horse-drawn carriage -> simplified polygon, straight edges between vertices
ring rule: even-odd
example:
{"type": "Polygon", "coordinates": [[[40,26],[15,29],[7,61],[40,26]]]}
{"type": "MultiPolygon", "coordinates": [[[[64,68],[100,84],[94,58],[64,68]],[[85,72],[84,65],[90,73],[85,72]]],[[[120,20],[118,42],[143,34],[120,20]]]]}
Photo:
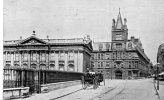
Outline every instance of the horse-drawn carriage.
{"type": "Polygon", "coordinates": [[[103,74],[99,73],[91,72],[87,72],[89,73],[85,73],[82,77],[81,80],[83,89],[86,89],[88,86],[93,85],[93,88],[96,89],[100,84],[100,82],[104,81],[104,85],[105,85],[105,81],[103,77],[103,74]]]}

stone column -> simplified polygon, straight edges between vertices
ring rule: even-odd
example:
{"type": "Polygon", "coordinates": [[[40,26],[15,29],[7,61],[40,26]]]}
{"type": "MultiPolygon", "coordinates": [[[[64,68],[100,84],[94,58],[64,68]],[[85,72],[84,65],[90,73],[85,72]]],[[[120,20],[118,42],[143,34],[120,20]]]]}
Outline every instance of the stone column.
{"type": "Polygon", "coordinates": [[[50,57],[49,59],[50,55],[50,51],[48,49],[48,53],[47,51],[46,56],[49,58],[46,59],[47,63],[48,70],[49,68],[50,70],[49,65],[50,59],[49,61],[50,57]]]}
{"type": "Polygon", "coordinates": [[[21,79],[22,82],[21,83],[22,88],[23,86],[24,81],[23,83],[24,74],[23,76],[24,72],[22,70],[21,73],[22,71],[21,76],[22,76],[21,79]]]}
{"type": "Polygon", "coordinates": [[[78,63],[79,55],[79,49],[77,52],[77,71],[78,73],[78,69],[79,65],[78,63]]]}
{"type": "Polygon", "coordinates": [[[43,70],[43,84],[45,84],[45,74],[44,76],[45,72],[43,70]]]}
{"type": "Polygon", "coordinates": [[[58,55],[56,51],[54,51],[55,55],[55,70],[58,70],[58,55]]]}

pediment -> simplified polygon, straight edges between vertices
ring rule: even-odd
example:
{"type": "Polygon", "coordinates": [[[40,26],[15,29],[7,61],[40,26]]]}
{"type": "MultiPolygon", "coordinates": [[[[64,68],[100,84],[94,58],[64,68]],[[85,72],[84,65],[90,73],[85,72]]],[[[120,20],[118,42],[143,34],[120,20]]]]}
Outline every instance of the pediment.
{"type": "Polygon", "coordinates": [[[19,42],[19,44],[31,44],[29,45],[36,44],[48,44],[46,42],[40,39],[33,36],[32,36],[28,38],[19,42]]]}

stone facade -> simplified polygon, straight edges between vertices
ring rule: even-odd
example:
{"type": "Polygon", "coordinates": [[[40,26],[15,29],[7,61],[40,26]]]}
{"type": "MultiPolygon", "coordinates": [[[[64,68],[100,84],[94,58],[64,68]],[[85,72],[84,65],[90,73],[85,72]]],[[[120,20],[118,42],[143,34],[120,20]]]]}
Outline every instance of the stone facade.
{"type": "Polygon", "coordinates": [[[150,61],[144,52],[144,49],[142,48],[142,44],[140,40],[135,38],[136,37],[130,37],[132,38],[128,39],[128,29],[126,23],[127,21],[125,17],[124,20],[124,24],[122,21],[121,15],[119,11],[117,21],[116,23],[114,18],[113,20],[112,29],[112,42],[93,42],[93,45],[92,60],[91,64],[94,71],[97,72],[102,73],[104,74],[106,78],[112,78],[110,79],[116,78],[120,79],[131,78],[145,77],[148,75],[149,69],[149,65],[150,61]]]}
{"type": "Polygon", "coordinates": [[[64,39],[39,39],[34,35],[30,37],[25,39],[14,40],[4,41],[4,49],[3,53],[4,63],[4,87],[11,87],[28,86],[28,81],[26,85],[25,80],[42,80],[43,85],[45,81],[47,76],[45,76],[46,71],[58,71],[64,73],[62,72],[81,73],[86,72],[86,68],[90,68],[90,60],[92,49],[92,43],[89,37],[85,38],[64,39]],[[41,76],[39,75],[38,71],[42,71],[41,76]],[[19,84],[16,83],[21,83],[19,84]]]}
{"type": "Polygon", "coordinates": [[[164,72],[164,43],[160,45],[158,49],[157,58],[157,63],[161,63],[159,65],[159,72],[164,72]]]}

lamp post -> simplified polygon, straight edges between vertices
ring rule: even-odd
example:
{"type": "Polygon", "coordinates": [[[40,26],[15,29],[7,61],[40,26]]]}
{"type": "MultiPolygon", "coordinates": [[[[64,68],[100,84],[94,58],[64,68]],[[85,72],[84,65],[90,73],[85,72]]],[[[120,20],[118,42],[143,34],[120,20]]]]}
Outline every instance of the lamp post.
{"type": "Polygon", "coordinates": [[[159,63],[157,63],[157,90],[159,90],[159,63]]]}
{"type": "Polygon", "coordinates": [[[155,65],[154,67],[154,83],[156,83],[157,75],[157,71],[155,65]]]}

